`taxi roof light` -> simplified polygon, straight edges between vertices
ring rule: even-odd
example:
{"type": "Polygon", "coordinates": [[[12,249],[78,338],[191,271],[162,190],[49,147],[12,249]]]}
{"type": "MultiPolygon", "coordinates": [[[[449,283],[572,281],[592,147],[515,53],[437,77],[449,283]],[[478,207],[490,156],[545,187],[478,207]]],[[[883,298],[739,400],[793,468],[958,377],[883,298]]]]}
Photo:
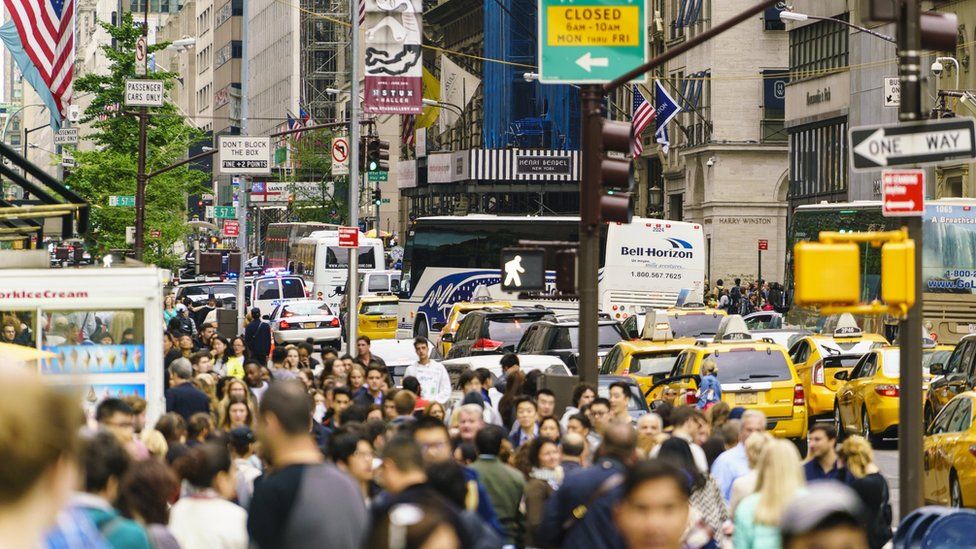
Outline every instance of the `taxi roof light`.
{"type": "Polygon", "coordinates": [[[642,339],[660,342],[666,342],[673,339],[673,332],[666,313],[654,310],[649,310],[645,316],[645,320],[641,336],[642,339]]]}
{"type": "Polygon", "coordinates": [[[834,337],[860,337],[864,334],[858,325],[854,317],[851,313],[842,313],[839,317],[834,330],[834,337]]]}
{"type": "Polygon", "coordinates": [[[470,302],[474,303],[479,302],[489,302],[493,301],[493,300],[488,289],[485,285],[478,285],[474,290],[470,302]]]}
{"type": "Polygon", "coordinates": [[[722,319],[714,338],[715,341],[724,341],[751,340],[752,338],[744,320],[741,315],[728,315],[722,319]]]}

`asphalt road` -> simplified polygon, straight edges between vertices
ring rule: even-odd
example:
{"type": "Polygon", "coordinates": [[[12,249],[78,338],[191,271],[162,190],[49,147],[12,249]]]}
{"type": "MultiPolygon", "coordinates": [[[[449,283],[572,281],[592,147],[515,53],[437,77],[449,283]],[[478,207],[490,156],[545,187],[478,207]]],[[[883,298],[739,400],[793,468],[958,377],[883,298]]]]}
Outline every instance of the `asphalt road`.
{"type": "Polygon", "coordinates": [[[893,513],[893,526],[896,526],[900,520],[899,511],[899,488],[898,481],[899,477],[898,462],[898,451],[893,442],[887,441],[881,449],[875,449],[875,456],[876,462],[882,473],[888,482],[890,495],[890,501],[893,513]]]}

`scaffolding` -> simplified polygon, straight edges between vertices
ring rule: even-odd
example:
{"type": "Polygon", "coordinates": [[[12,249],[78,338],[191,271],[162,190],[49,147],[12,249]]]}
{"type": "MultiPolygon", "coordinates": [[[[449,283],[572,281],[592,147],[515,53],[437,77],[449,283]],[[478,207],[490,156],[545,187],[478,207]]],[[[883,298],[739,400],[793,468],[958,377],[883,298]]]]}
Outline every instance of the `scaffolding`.
{"type": "Polygon", "coordinates": [[[350,28],[336,23],[335,20],[350,21],[349,6],[348,0],[301,0],[301,36],[300,41],[302,86],[301,93],[301,106],[307,110],[316,121],[335,121],[343,118],[337,110],[336,98],[325,91],[328,88],[341,88],[348,83],[349,72],[346,61],[350,39],[350,28]],[[331,20],[319,17],[319,15],[328,16],[331,20]]]}

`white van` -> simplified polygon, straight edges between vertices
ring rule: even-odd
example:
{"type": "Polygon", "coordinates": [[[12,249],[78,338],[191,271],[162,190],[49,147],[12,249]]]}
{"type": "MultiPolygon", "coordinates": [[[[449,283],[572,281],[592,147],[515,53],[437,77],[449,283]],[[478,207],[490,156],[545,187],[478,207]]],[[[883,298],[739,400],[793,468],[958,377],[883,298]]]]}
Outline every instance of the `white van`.
{"type": "Polygon", "coordinates": [[[246,285],[245,292],[248,302],[248,309],[255,307],[260,308],[262,316],[271,314],[274,309],[283,302],[306,299],[308,297],[303,279],[296,275],[277,273],[256,277],[246,285]]]}

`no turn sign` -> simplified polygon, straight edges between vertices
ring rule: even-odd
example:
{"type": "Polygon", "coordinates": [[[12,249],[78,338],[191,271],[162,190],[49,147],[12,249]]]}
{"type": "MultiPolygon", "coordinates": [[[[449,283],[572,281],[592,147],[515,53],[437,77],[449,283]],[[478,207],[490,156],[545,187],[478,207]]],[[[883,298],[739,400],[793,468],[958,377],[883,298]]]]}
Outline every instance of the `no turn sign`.
{"type": "Polygon", "coordinates": [[[349,175],[349,145],[346,137],[335,137],[332,142],[331,152],[332,156],[332,176],[349,175]]]}

